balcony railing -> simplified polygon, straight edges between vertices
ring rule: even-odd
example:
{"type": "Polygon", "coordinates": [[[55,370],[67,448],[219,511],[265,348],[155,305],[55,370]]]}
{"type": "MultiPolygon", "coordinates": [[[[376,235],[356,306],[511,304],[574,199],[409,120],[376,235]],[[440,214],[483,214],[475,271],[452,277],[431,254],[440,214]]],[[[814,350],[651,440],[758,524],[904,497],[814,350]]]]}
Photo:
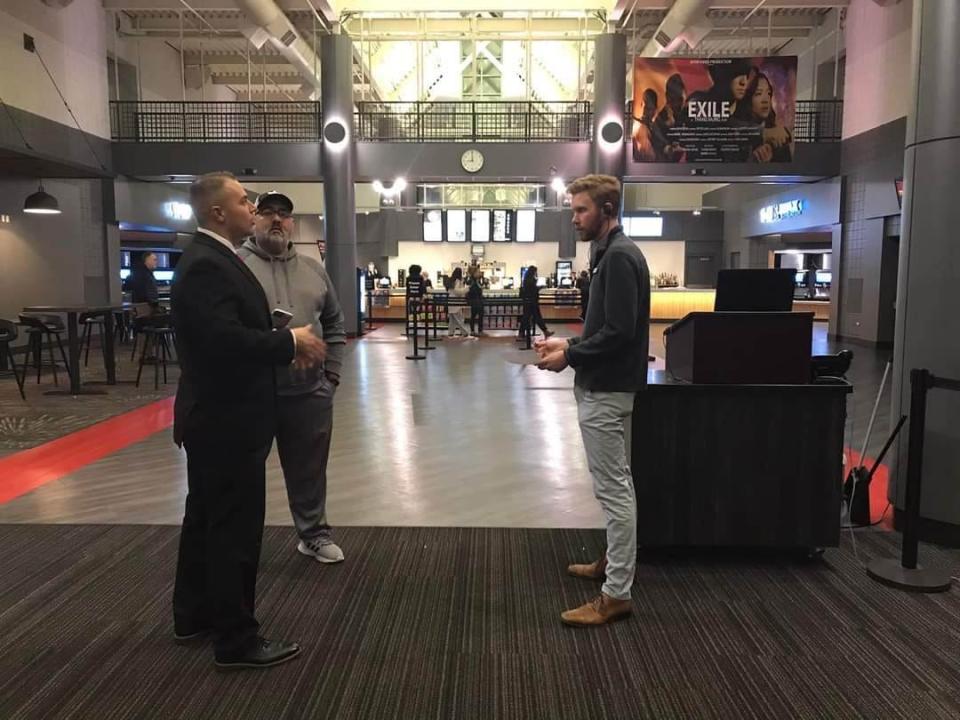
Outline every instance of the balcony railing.
{"type": "Polygon", "coordinates": [[[263,143],[316,142],[320,136],[320,104],[312,102],[139,102],[113,101],[111,105],[111,133],[113,141],[146,143],[161,142],[216,142],[263,143]]]}
{"type": "Polygon", "coordinates": [[[487,101],[480,102],[452,101],[448,102],[361,102],[356,105],[355,124],[357,139],[363,141],[416,142],[564,142],[589,141],[592,137],[592,115],[590,101],[567,102],[487,101]]]}
{"type": "Polygon", "coordinates": [[[820,100],[816,101],[797,101],[795,114],[794,139],[800,142],[840,142],[842,135],[842,122],[843,104],[842,100],[820,100]]]}
{"type": "MultiPolygon", "coordinates": [[[[590,102],[537,102],[517,101],[451,102],[398,103],[359,102],[355,114],[355,139],[362,141],[402,142],[578,142],[592,140],[592,110],[590,102]]],[[[120,142],[217,142],[262,143],[319,142],[322,124],[320,104],[315,102],[141,102],[115,101],[110,103],[112,140],[120,142]]],[[[795,114],[794,139],[800,142],[840,142],[842,126],[842,100],[797,101],[795,114]]],[[[627,104],[625,141],[630,141],[631,111],[627,104]]]]}

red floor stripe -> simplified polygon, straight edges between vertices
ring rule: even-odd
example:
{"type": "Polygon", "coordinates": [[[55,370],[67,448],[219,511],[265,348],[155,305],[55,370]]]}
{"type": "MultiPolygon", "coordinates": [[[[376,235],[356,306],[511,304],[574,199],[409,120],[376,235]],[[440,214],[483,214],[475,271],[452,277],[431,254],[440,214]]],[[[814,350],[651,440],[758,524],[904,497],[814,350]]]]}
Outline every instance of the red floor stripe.
{"type": "Polygon", "coordinates": [[[171,397],[114,417],[39,446],[0,459],[0,505],[41,486],[59,479],[87,465],[171,426],[173,419],[173,398],[171,397]]]}

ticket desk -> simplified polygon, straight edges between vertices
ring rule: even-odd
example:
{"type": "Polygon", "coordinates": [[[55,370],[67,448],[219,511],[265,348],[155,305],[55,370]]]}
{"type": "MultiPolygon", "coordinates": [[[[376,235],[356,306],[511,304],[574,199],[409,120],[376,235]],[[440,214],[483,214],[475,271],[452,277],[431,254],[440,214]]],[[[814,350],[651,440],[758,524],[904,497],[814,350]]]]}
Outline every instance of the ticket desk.
{"type": "Polygon", "coordinates": [[[631,462],[638,507],[638,543],[641,548],[693,546],[704,547],[758,547],[809,550],[839,545],[846,398],[853,388],[842,379],[810,381],[810,335],[813,313],[694,313],[666,331],[667,370],[651,372],[648,390],[637,395],[632,425],[631,462]],[[777,348],[767,345],[777,337],[777,348]]]}

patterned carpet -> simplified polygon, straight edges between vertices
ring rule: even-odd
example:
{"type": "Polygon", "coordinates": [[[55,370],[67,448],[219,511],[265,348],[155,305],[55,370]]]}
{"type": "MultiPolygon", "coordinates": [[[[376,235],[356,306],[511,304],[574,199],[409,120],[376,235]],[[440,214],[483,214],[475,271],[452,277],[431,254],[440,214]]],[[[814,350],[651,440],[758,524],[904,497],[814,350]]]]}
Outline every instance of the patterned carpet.
{"type": "MultiPolygon", "coordinates": [[[[45,395],[47,391],[69,389],[69,380],[62,368],[59,373],[59,385],[54,385],[52,373],[45,371],[37,385],[35,371],[28,371],[25,387],[26,400],[21,399],[10,371],[1,371],[5,376],[0,378],[0,457],[45,443],[114,416],[175,394],[180,367],[172,363],[168,368],[168,383],[163,385],[162,374],[156,391],[153,385],[153,366],[145,366],[140,388],[133,385],[137,372],[137,363],[130,361],[130,346],[120,346],[117,357],[117,386],[98,385],[95,389],[106,391],[104,395],[87,395],[78,397],[45,395]]],[[[81,376],[84,382],[93,381],[102,383],[106,377],[98,350],[91,353],[89,366],[84,367],[81,376]]]]}
{"type": "MultiPolygon", "coordinates": [[[[597,586],[565,576],[563,569],[570,559],[591,559],[601,551],[602,534],[596,531],[491,529],[343,528],[338,535],[348,562],[324,567],[294,552],[290,528],[266,529],[259,590],[259,614],[265,634],[300,639],[305,653],[296,662],[266,671],[217,672],[208,647],[181,648],[171,643],[170,600],[178,528],[161,526],[50,526],[0,525],[0,716],[6,720],[29,718],[264,718],[554,719],[559,718],[957,718],[960,714],[960,596],[957,592],[925,596],[897,592],[868,580],[850,547],[828,551],[823,561],[801,562],[789,556],[674,553],[645,558],[637,573],[634,619],[594,630],[566,628],[558,622],[559,611],[588,599],[597,586]]],[[[869,532],[858,535],[859,558],[896,553],[897,535],[869,532]]],[[[925,547],[921,557],[929,563],[957,567],[959,554],[925,547]]]]}

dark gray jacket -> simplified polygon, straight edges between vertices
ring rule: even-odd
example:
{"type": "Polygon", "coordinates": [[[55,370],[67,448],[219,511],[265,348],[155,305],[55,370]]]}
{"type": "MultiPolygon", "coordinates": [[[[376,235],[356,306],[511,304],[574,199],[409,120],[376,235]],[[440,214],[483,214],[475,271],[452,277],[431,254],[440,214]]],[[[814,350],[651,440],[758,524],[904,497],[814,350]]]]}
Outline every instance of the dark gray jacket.
{"type": "Polygon", "coordinates": [[[253,239],[249,239],[238,249],[238,255],[255,276],[262,286],[271,309],[280,308],[292,314],[288,327],[293,328],[312,324],[314,333],[328,344],[327,358],[324,363],[314,368],[299,370],[291,366],[277,371],[277,394],[282,395],[298,395],[316,391],[324,385],[326,371],[340,375],[346,339],[342,309],[331,281],[324,267],[314,259],[298,255],[292,242],[282,257],[274,257],[262,250],[253,239]]]}
{"type": "Polygon", "coordinates": [[[649,345],[650,286],[649,270],[643,254],[618,225],[603,241],[592,243],[590,296],[581,337],[571,339],[565,354],[569,363],[576,371],[575,384],[586,390],[612,392],[634,392],[646,388],[649,345]]]}

